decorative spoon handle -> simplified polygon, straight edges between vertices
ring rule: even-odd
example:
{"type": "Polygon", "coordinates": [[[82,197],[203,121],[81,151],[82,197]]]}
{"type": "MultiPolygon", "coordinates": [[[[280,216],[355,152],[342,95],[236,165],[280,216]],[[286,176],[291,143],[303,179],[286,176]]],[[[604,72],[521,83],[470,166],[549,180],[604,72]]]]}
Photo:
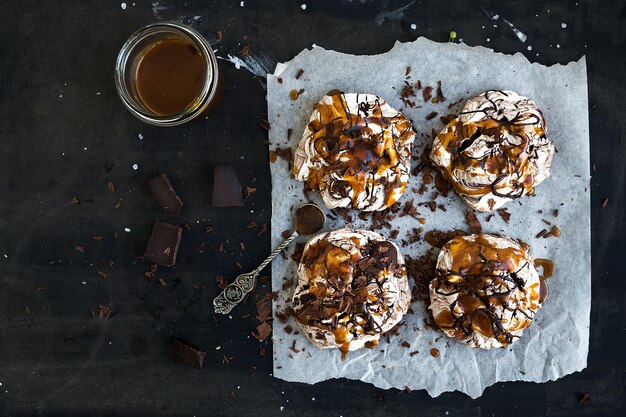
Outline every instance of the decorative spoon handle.
{"type": "Polygon", "coordinates": [[[295,239],[299,234],[295,231],[284,241],[262,262],[260,266],[253,271],[239,276],[230,284],[213,300],[214,310],[216,313],[227,314],[239,303],[243,300],[246,295],[254,288],[256,278],[259,274],[272,260],[276,256],[295,239]]]}

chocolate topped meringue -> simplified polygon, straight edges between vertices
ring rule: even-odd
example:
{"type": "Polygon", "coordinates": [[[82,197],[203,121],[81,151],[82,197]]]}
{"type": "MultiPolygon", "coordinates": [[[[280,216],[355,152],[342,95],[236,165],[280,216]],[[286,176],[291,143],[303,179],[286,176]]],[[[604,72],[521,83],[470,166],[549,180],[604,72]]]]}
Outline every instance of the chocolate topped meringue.
{"type": "Polygon", "coordinates": [[[524,328],[530,325],[547,292],[544,281],[540,279],[526,248],[508,237],[488,234],[477,234],[455,237],[444,245],[437,259],[435,278],[431,280],[429,287],[431,303],[429,307],[438,326],[449,336],[472,347],[487,349],[505,347],[521,336],[524,328]]]}
{"type": "Polygon", "coordinates": [[[325,96],[316,105],[296,151],[294,162],[294,172],[297,179],[306,182],[307,190],[319,190],[328,208],[344,207],[370,211],[383,210],[395,203],[403,193],[409,178],[412,145],[415,135],[410,120],[387,104],[382,98],[370,94],[339,93],[325,96]]]}
{"type": "Polygon", "coordinates": [[[460,196],[474,209],[482,212],[491,211],[500,207],[507,202],[527,194],[532,194],[535,187],[550,175],[550,168],[555,148],[553,142],[547,139],[547,128],[545,118],[535,102],[512,91],[491,90],[467,101],[459,116],[450,122],[435,138],[431,155],[431,159],[460,196]]]}
{"type": "Polygon", "coordinates": [[[355,231],[342,229],[320,234],[309,241],[305,248],[297,270],[298,282],[293,299],[293,307],[296,320],[312,343],[319,348],[340,348],[345,356],[348,351],[377,345],[381,335],[396,325],[407,311],[411,297],[403,258],[397,246],[377,233],[363,230],[355,231]]]}

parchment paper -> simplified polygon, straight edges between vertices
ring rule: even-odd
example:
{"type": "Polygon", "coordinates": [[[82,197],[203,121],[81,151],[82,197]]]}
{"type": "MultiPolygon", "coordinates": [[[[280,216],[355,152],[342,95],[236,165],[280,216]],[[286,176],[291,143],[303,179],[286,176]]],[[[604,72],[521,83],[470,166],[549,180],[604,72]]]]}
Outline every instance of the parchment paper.
{"type": "MultiPolygon", "coordinates": [[[[529,243],[532,257],[553,259],[556,265],[555,275],[548,280],[549,296],[522,338],[507,348],[488,351],[470,348],[424,326],[427,305],[419,300],[412,304],[413,314],[407,315],[398,335],[374,348],[352,352],[341,362],[339,350],[318,350],[309,343],[303,333],[287,334],[279,320],[275,319],[273,332],[274,376],[289,381],[312,383],[338,377],[362,380],[381,388],[426,389],[432,397],[455,389],[475,398],[494,382],[515,380],[543,382],[585,369],[588,350],[590,299],[590,204],[589,139],[586,68],[584,56],[578,62],[548,67],[529,62],[522,54],[504,55],[486,48],[434,42],[421,38],[411,43],[397,43],[389,53],[373,56],[354,56],[314,47],[303,52],[268,76],[268,112],[270,124],[270,149],[290,147],[294,151],[315,103],[330,89],[379,95],[411,118],[418,133],[413,152],[415,157],[431,142],[430,131],[444,127],[438,116],[459,112],[466,100],[488,89],[509,89],[534,99],[546,115],[550,137],[557,147],[550,177],[536,188],[536,196],[509,203],[505,206],[512,215],[508,225],[496,214],[486,223],[486,215],[477,213],[485,232],[503,233],[529,243]],[[407,66],[411,67],[410,82],[435,87],[440,79],[446,101],[438,104],[424,103],[421,91],[413,99],[420,108],[407,108],[400,99],[407,66]],[[542,219],[558,226],[562,233],[560,238],[534,238],[539,231],[550,228],[542,219]],[[295,102],[288,97],[292,89],[304,91],[295,102]],[[428,122],[425,116],[434,111],[440,114],[428,122]],[[430,356],[430,348],[438,348],[440,357],[430,356]],[[305,70],[299,79],[294,78],[300,69],[305,70]],[[554,208],[559,210],[558,218],[552,215],[554,208]],[[448,105],[460,100],[458,104],[448,110],[448,105]],[[401,346],[402,341],[409,342],[410,348],[401,346]],[[293,131],[288,141],[288,128],[293,131]]],[[[290,228],[292,208],[305,201],[303,184],[291,179],[289,162],[279,159],[271,165],[272,187],[272,246],[279,245],[281,232],[290,228]]],[[[417,207],[425,220],[424,230],[468,229],[464,220],[466,206],[453,191],[447,198],[436,201],[445,204],[447,211],[431,212],[427,207],[417,207]]],[[[294,283],[296,262],[279,257],[272,263],[272,287],[279,295],[273,311],[283,311],[289,305],[294,286],[283,290],[284,280],[294,283]]],[[[413,178],[400,203],[413,199],[416,205],[429,200],[431,191],[419,195],[410,190],[422,186],[421,174],[413,178]]],[[[401,232],[395,241],[399,244],[407,230],[421,225],[408,215],[391,222],[401,232]]],[[[429,246],[425,241],[401,248],[403,255],[421,256],[429,246]]],[[[345,227],[344,220],[327,220],[325,230],[345,227]]],[[[369,228],[369,221],[360,221],[352,210],[353,228],[369,228]]],[[[313,201],[324,207],[319,195],[312,192],[313,201]]],[[[300,329],[291,317],[288,323],[293,329],[300,329]]]]}

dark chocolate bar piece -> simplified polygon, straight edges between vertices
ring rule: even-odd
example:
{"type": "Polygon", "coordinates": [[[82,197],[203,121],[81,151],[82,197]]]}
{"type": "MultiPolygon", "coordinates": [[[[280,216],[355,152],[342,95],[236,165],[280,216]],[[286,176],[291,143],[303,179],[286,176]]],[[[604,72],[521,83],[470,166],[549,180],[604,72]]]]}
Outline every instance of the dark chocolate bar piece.
{"type": "Polygon", "coordinates": [[[188,342],[178,338],[176,338],[170,348],[169,357],[172,361],[191,366],[198,369],[202,369],[206,353],[196,346],[188,342]]]}
{"type": "Polygon", "coordinates": [[[214,182],[212,204],[213,207],[244,207],[244,202],[242,189],[234,168],[231,166],[215,166],[214,171],[214,182]]]}
{"type": "Polygon", "coordinates": [[[164,213],[171,215],[178,215],[182,208],[183,202],[175,192],[166,174],[163,173],[158,176],[147,181],[149,187],[164,213]]]}
{"type": "Polygon", "coordinates": [[[176,258],[182,235],[183,227],[163,222],[156,221],[153,228],[144,256],[144,260],[164,266],[173,266],[176,262],[176,258]]]}

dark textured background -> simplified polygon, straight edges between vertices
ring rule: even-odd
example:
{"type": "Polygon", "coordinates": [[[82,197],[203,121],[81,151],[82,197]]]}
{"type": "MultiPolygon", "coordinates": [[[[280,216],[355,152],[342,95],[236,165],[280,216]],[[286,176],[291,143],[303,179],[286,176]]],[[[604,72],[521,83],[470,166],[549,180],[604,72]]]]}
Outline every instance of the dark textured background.
{"type": "Polygon", "coordinates": [[[100,415],[104,416],[209,415],[260,415],[337,416],[376,415],[525,416],[622,415],[626,410],[623,308],[626,289],[621,263],[626,247],[624,240],[625,135],[626,7],[623,1],[388,1],[246,1],[243,9],[238,1],[174,0],[128,2],[124,11],[118,1],[4,1],[0,3],[0,415],[100,415]],[[487,389],[480,399],[472,400],[460,393],[449,393],[432,400],[425,392],[384,391],[360,382],[333,380],[312,386],[288,383],[272,378],[271,355],[261,356],[258,342],[249,335],[257,322],[239,316],[254,312],[253,302],[237,310],[231,319],[212,315],[210,303],[217,291],[215,274],[233,278],[239,271],[236,262],[251,270],[269,250],[269,234],[256,235],[270,217],[270,181],[264,133],[256,124],[266,105],[262,83],[248,72],[221,60],[227,91],[219,111],[199,123],[167,129],[144,125],[123,108],[113,84],[113,64],[119,49],[130,33],[149,22],[170,19],[190,24],[213,41],[217,30],[223,30],[223,40],[215,45],[218,55],[237,54],[246,35],[252,54],[283,62],[313,43],[348,53],[372,54],[388,51],[396,40],[409,41],[421,35],[444,42],[452,29],[469,45],[485,45],[506,53],[522,52],[530,59],[547,65],[588,57],[592,174],[593,289],[589,365],[586,370],[550,383],[501,383],[487,389]],[[143,278],[147,264],[140,260],[154,219],[163,217],[144,183],[153,173],[167,172],[185,203],[182,220],[192,227],[183,237],[178,266],[157,271],[167,286],[143,278]],[[237,166],[242,185],[258,188],[242,209],[218,210],[210,208],[211,168],[220,162],[237,166]],[[208,351],[202,372],[167,361],[167,347],[174,336],[185,337],[208,351]],[[90,311],[104,302],[115,312],[108,321],[92,319],[90,311]],[[529,37],[523,45],[501,19],[505,17],[529,37]],[[376,15],[408,4],[406,9],[377,25],[376,15]],[[592,404],[582,405],[577,401],[582,392],[590,393],[592,404]],[[228,239],[226,254],[217,252],[218,245],[228,239]],[[500,14],[501,20],[490,21],[487,12],[500,14]],[[106,189],[108,179],[117,187],[113,194],[106,189]],[[79,205],[68,204],[74,195],[83,202],[79,205]],[[109,274],[105,281],[97,275],[98,269],[109,274]],[[254,220],[259,227],[246,229],[245,224],[254,220]],[[104,235],[103,242],[93,241],[92,235],[104,235]],[[84,245],[84,254],[75,250],[74,245],[84,245]],[[601,201],[608,196],[609,204],[602,210],[601,201]],[[209,224],[215,231],[203,233],[209,224]],[[122,197],[120,209],[113,206],[122,197]]]}

